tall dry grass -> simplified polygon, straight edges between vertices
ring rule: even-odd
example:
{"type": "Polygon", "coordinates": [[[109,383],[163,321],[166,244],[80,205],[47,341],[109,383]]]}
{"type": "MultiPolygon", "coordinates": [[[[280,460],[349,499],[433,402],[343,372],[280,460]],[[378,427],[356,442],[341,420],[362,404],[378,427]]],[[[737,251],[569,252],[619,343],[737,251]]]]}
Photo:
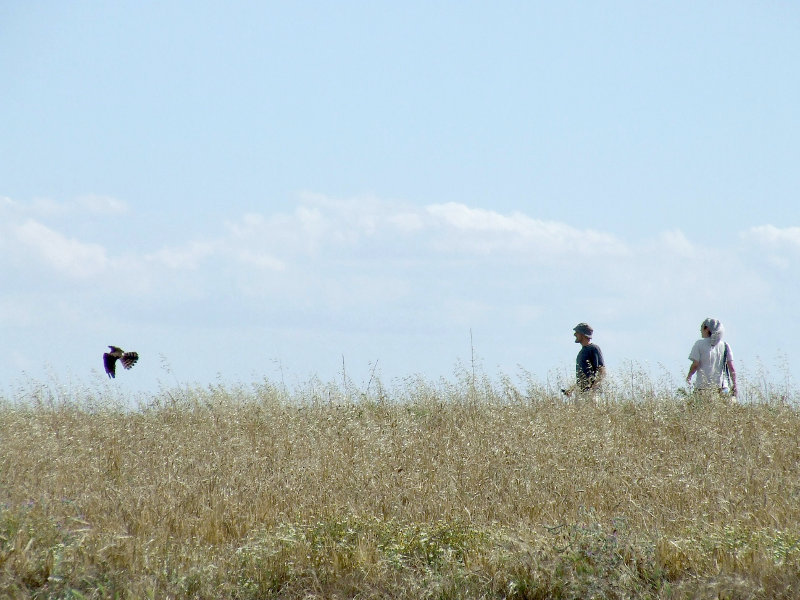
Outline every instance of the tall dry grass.
{"type": "Polygon", "coordinates": [[[290,393],[268,382],[253,386],[165,390],[134,410],[93,393],[64,395],[42,387],[0,405],[0,597],[248,598],[291,597],[583,598],[796,597],[800,588],[800,416],[792,404],[767,401],[737,405],[662,394],[645,381],[641,390],[610,391],[601,402],[569,402],[532,383],[522,390],[509,383],[461,378],[453,382],[410,379],[389,392],[379,384],[371,397],[318,382],[290,393]]]}

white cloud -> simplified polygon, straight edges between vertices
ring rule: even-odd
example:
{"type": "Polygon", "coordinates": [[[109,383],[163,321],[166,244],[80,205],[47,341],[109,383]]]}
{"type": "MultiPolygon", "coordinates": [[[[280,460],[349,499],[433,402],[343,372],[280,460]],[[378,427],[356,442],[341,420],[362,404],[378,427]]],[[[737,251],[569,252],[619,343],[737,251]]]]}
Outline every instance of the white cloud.
{"type": "Polygon", "coordinates": [[[384,248],[388,248],[423,229],[425,213],[416,209],[368,196],[342,200],[335,199],[317,194],[303,193],[297,206],[292,212],[268,215],[249,213],[234,221],[226,222],[221,243],[233,257],[261,257],[257,262],[273,268],[285,268],[293,259],[318,258],[325,260],[336,249],[350,250],[359,248],[365,241],[370,240],[384,248]]]}
{"type": "Polygon", "coordinates": [[[40,218],[49,218],[73,215],[96,215],[105,216],[123,214],[129,211],[129,207],[125,202],[112,196],[93,194],[89,194],[66,201],[61,201],[45,197],[36,198],[29,202],[16,201],[6,197],[0,199],[0,208],[12,211],[18,215],[40,218]]]}
{"type": "Polygon", "coordinates": [[[284,270],[286,266],[284,262],[268,254],[244,251],[240,251],[233,254],[238,261],[239,261],[247,265],[262,269],[279,271],[284,270]]]}
{"type": "MultiPolygon", "coordinates": [[[[127,205],[113,198],[104,196],[87,196],[66,202],[58,202],[47,199],[38,199],[28,202],[20,202],[7,197],[0,197],[0,278],[14,282],[14,293],[20,293],[48,286],[51,278],[41,278],[41,269],[45,268],[57,272],[68,280],[79,280],[79,287],[74,289],[89,290],[85,286],[86,281],[91,280],[93,290],[103,294],[108,292],[137,293],[154,289],[153,283],[159,280],[159,273],[152,268],[152,263],[142,259],[143,253],[130,248],[130,244],[117,244],[110,246],[94,241],[88,241],[75,234],[69,235],[66,231],[80,231],[82,235],[95,233],[99,239],[115,241],[116,237],[105,218],[127,210],[127,205]],[[98,215],[100,220],[84,219],[89,215],[98,215]]],[[[110,225],[118,227],[123,224],[116,220],[110,225]]],[[[146,234],[140,237],[147,240],[146,234]]]]}
{"type": "Polygon", "coordinates": [[[229,221],[225,223],[223,234],[219,244],[233,254],[244,253],[251,253],[289,256],[301,254],[312,254],[329,238],[334,237],[329,233],[330,227],[329,220],[318,210],[300,206],[295,212],[289,214],[283,213],[268,215],[253,213],[246,214],[236,221],[229,221]]]}
{"type": "Polygon", "coordinates": [[[103,215],[115,215],[127,213],[129,209],[128,205],[124,201],[110,196],[98,195],[86,195],[76,199],[73,205],[77,208],[91,213],[103,215]]]}
{"type": "Polygon", "coordinates": [[[266,225],[267,220],[263,215],[255,213],[247,213],[241,217],[240,222],[227,222],[225,226],[229,233],[236,238],[248,238],[258,234],[266,225]]]}
{"type": "Polygon", "coordinates": [[[388,217],[387,221],[401,233],[413,233],[422,230],[424,227],[424,222],[421,214],[410,212],[399,212],[388,217]]]}
{"type": "Polygon", "coordinates": [[[198,268],[203,260],[213,255],[217,251],[218,244],[211,242],[191,242],[181,246],[163,248],[146,256],[146,260],[161,264],[171,269],[180,270],[194,270],[198,268]]]}
{"type": "Polygon", "coordinates": [[[686,237],[684,233],[679,230],[674,230],[661,233],[658,239],[658,244],[667,254],[674,255],[684,258],[690,258],[696,255],[696,247],[686,237]]]}
{"type": "Polygon", "coordinates": [[[519,213],[515,213],[510,217],[488,210],[471,208],[459,203],[450,202],[445,204],[435,204],[427,207],[427,211],[436,218],[457,229],[468,231],[507,232],[512,233],[525,234],[541,222],[537,222],[519,213]]]}
{"type": "Polygon", "coordinates": [[[471,208],[459,203],[431,204],[426,210],[439,225],[448,230],[448,238],[437,243],[438,248],[487,254],[498,252],[518,252],[520,257],[536,261],[564,258],[577,254],[586,257],[604,258],[610,256],[620,257],[629,253],[626,245],[612,235],[588,229],[578,229],[563,223],[535,219],[518,212],[505,215],[490,210],[471,208]]]}
{"type": "Polygon", "coordinates": [[[4,211],[9,211],[18,207],[20,204],[9,197],[5,196],[0,196],[0,208],[4,211]]]}
{"type": "MultiPolygon", "coordinates": [[[[86,278],[116,264],[137,281],[137,289],[157,290],[160,284],[170,289],[170,272],[191,270],[194,284],[211,287],[223,269],[240,270],[235,280],[243,282],[261,272],[282,272],[281,285],[306,290],[320,279],[341,277],[342,273],[387,270],[403,287],[424,272],[439,277],[452,271],[454,258],[466,266],[478,256],[484,265],[490,265],[492,276],[500,282],[513,263],[550,267],[556,264],[561,275],[571,272],[599,283],[605,278],[619,285],[631,278],[638,279],[638,288],[658,292],[668,286],[686,289],[696,284],[696,278],[684,274],[684,260],[710,250],[695,245],[679,230],[662,232],[645,244],[626,243],[611,234],[535,218],[518,211],[506,214],[453,202],[422,207],[366,196],[341,200],[309,193],[301,195],[294,211],[270,214],[248,213],[226,223],[210,238],[178,241],[173,245],[133,254],[109,256],[104,246],[72,239],[32,218],[21,222],[14,231],[14,238],[45,263],[71,276],[86,278]],[[287,276],[298,280],[291,285],[287,276]]],[[[800,228],[781,230],[765,227],[752,229],[748,235],[791,243],[800,239],[800,228]]],[[[89,209],[109,213],[126,208],[110,197],[92,196],[79,200],[89,209]]],[[[0,209],[17,213],[34,210],[8,198],[0,198],[0,209]]],[[[25,256],[16,252],[16,262],[24,264],[25,256]]],[[[271,284],[260,289],[274,290],[271,284]]]]}
{"type": "Polygon", "coordinates": [[[21,244],[31,250],[48,266],[67,276],[79,278],[89,277],[103,271],[109,263],[105,248],[97,244],[85,243],[75,239],[69,238],[32,219],[28,220],[14,228],[15,239],[21,244]]]}
{"type": "Polygon", "coordinates": [[[796,249],[800,249],[800,227],[793,227],[779,228],[772,225],[765,225],[751,228],[742,234],[743,238],[774,247],[784,246],[796,249]]]}
{"type": "Polygon", "coordinates": [[[516,254],[521,261],[539,262],[569,258],[619,258],[630,252],[626,245],[611,234],[572,227],[563,223],[535,219],[519,212],[506,215],[495,211],[471,208],[459,203],[436,204],[421,208],[368,196],[341,200],[307,192],[300,197],[299,204],[293,212],[268,215],[251,213],[227,224],[219,245],[234,255],[271,257],[266,263],[276,266],[280,263],[290,266],[293,258],[314,257],[325,260],[340,250],[352,251],[369,246],[371,252],[400,259],[419,256],[422,250],[429,260],[438,253],[451,257],[462,252],[465,256],[502,254],[507,257],[516,254]]]}
{"type": "Polygon", "coordinates": [[[160,264],[172,270],[198,271],[209,259],[228,259],[235,263],[240,263],[250,268],[273,270],[283,270],[286,266],[284,262],[266,249],[274,246],[276,236],[285,236],[297,233],[297,226],[293,231],[290,222],[275,222],[259,214],[250,213],[243,216],[240,221],[226,223],[221,237],[211,240],[187,242],[181,245],[163,248],[146,256],[149,262],[160,264]]]}
{"type": "MultiPolygon", "coordinates": [[[[265,214],[249,213],[234,221],[227,222],[215,250],[247,263],[273,269],[290,269],[299,261],[316,260],[326,263],[337,257],[366,262],[380,256],[382,260],[419,260],[422,254],[429,263],[437,259],[450,260],[461,253],[465,259],[479,255],[490,261],[494,255],[527,263],[546,264],[566,260],[617,261],[629,255],[631,250],[626,244],[611,234],[588,229],[579,229],[563,223],[535,219],[520,212],[508,214],[451,203],[417,207],[367,196],[340,200],[317,194],[304,193],[300,198],[298,206],[290,213],[265,214]]],[[[174,249],[169,256],[173,265],[190,267],[196,264],[174,249]]],[[[668,241],[685,251],[687,242],[684,237],[682,245],[679,232],[666,235],[668,241]]]]}
{"type": "Polygon", "coordinates": [[[427,218],[426,214],[418,208],[400,202],[387,200],[368,195],[344,199],[338,199],[306,192],[300,196],[301,207],[298,212],[311,210],[316,218],[322,218],[326,224],[324,231],[331,235],[331,240],[351,244],[361,239],[398,234],[405,235],[413,233],[422,229],[427,218]]]}
{"type": "Polygon", "coordinates": [[[780,270],[786,270],[798,264],[798,259],[797,255],[800,250],[800,227],[791,227],[781,228],[770,225],[764,225],[751,228],[741,233],[740,238],[744,241],[755,245],[757,251],[751,254],[767,264],[780,270]]]}

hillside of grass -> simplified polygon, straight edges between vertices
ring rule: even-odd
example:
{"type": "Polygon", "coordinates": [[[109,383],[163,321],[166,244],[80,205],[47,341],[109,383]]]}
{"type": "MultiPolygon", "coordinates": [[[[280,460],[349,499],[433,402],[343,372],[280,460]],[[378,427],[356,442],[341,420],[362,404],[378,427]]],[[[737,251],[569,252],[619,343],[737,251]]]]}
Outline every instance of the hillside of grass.
{"type": "Polygon", "coordinates": [[[654,598],[795,598],[800,596],[800,415],[793,401],[768,391],[739,404],[656,391],[648,381],[596,400],[568,401],[533,383],[521,389],[504,380],[427,381],[411,378],[389,389],[377,384],[361,395],[331,384],[317,384],[292,392],[268,381],[252,385],[165,389],[131,407],[119,398],[88,390],[54,391],[44,385],[0,401],[0,597],[5,598],[654,598]]]}

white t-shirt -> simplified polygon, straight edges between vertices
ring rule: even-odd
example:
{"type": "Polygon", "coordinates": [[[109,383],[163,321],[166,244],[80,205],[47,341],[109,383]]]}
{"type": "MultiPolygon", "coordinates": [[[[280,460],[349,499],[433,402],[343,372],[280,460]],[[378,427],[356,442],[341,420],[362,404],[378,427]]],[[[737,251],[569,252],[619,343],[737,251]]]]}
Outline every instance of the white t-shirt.
{"type": "MultiPolygon", "coordinates": [[[[694,345],[689,356],[690,360],[700,362],[696,374],[695,389],[727,389],[728,383],[724,375],[724,359],[726,343],[722,341],[712,347],[711,338],[701,338],[694,345]]],[[[728,346],[728,362],[733,359],[731,351],[728,346]]]]}

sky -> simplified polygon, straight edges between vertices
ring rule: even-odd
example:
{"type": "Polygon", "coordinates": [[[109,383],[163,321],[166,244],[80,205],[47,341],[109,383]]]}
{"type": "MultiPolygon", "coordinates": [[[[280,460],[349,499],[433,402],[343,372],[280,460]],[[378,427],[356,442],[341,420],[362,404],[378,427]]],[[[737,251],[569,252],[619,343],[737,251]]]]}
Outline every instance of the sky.
{"type": "Polygon", "coordinates": [[[623,379],[638,368],[680,386],[689,367],[688,354],[706,316],[722,320],[740,373],[752,382],[796,377],[794,331],[800,284],[800,4],[788,1],[552,2],[205,1],[27,2],[0,2],[0,388],[13,391],[32,379],[137,394],[168,387],[278,381],[286,385],[347,380],[363,392],[379,379],[387,386],[415,378],[452,378],[474,366],[489,376],[529,377],[553,385],[574,375],[574,325],[590,322],[612,377],[623,379]],[[101,355],[111,344],[140,353],[139,364],[108,382],[101,355]]]}

